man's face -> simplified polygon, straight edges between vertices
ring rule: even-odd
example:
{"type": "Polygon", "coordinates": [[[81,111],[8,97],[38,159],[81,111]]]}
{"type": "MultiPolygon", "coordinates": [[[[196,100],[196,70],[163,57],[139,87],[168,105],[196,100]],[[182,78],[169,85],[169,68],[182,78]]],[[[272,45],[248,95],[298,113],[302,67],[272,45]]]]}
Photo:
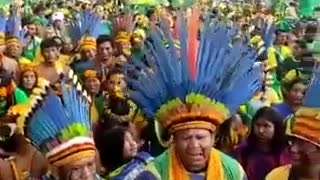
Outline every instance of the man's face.
{"type": "Polygon", "coordinates": [[[43,50],[42,54],[45,60],[45,62],[49,63],[53,63],[57,61],[59,58],[60,53],[57,47],[51,47],[47,48],[43,49],[43,50]]]}
{"type": "Polygon", "coordinates": [[[29,24],[28,27],[28,31],[27,32],[29,36],[33,36],[36,35],[37,31],[37,28],[35,24],[29,24]]]}
{"type": "Polygon", "coordinates": [[[85,88],[90,94],[94,95],[98,94],[100,90],[100,86],[101,84],[98,78],[87,78],[86,80],[85,78],[84,84],[85,88]]]}
{"type": "Polygon", "coordinates": [[[311,143],[297,138],[293,138],[291,141],[291,144],[290,149],[292,156],[294,164],[299,165],[320,165],[320,148],[315,145],[311,143]]]}
{"type": "Polygon", "coordinates": [[[96,56],[96,50],[94,49],[85,49],[87,50],[83,50],[81,53],[81,58],[85,60],[94,60],[96,56]]]}
{"type": "Polygon", "coordinates": [[[276,40],[278,44],[283,45],[286,43],[287,39],[287,34],[285,33],[279,33],[276,38],[276,40]]]}
{"type": "Polygon", "coordinates": [[[98,58],[102,61],[107,61],[111,58],[113,53],[113,49],[111,43],[112,42],[107,42],[109,41],[105,42],[99,45],[97,51],[98,58]]]}
{"type": "Polygon", "coordinates": [[[96,167],[95,156],[91,156],[93,157],[87,157],[73,163],[73,164],[65,166],[60,169],[60,173],[59,173],[61,177],[59,178],[64,177],[61,179],[72,180],[77,180],[81,179],[90,180],[94,180],[96,175],[96,167]]]}
{"type": "Polygon", "coordinates": [[[6,49],[7,55],[12,58],[16,59],[20,58],[20,57],[22,53],[22,49],[21,44],[11,44],[7,46],[6,49]]]}
{"type": "Polygon", "coordinates": [[[181,130],[175,133],[174,136],[174,140],[175,150],[177,154],[182,162],[185,168],[190,172],[197,172],[203,170],[207,165],[210,155],[211,150],[214,144],[214,134],[209,131],[210,130],[202,129],[188,129],[184,130],[181,130]]]}

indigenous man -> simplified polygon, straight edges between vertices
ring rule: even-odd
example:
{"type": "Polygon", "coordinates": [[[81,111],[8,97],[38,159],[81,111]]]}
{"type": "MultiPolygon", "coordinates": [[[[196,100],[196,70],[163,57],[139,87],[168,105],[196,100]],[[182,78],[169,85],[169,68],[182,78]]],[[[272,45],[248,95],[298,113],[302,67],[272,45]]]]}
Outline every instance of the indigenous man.
{"type": "Polygon", "coordinates": [[[1,63],[0,68],[5,70],[12,75],[15,75],[16,72],[18,67],[18,62],[15,61],[15,60],[8,57],[4,55],[6,47],[5,32],[5,27],[6,21],[5,17],[1,17],[0,19],[0,23],[2,24],[0,27],[0,65],[1,63]]]}
{"type": "Polygon", "coordinates": [[[105,80],[106,77],[109,71],[114,65],[113,55],[114,53],[114,45],[113,41],[111,37],[106,35],[102,35],[98,37],[97,42],[97,54],[95,62],[95,70],[99,73],[100,73],[102,77],[102,81],[105,80]]]}
{"type": "Polygon", "coordinates": [[[65,84],[62,85],[62,91],[61,100],[51,89],[47,88],[42,94],[42,98],[35,95],[31,95],[31,106],[36,108],[31,108],[30,112],[24,114],[20,117],[18,127],[24,124],[25,128],[21,130],[30,140],[47,158],[52,168],[52,176],[54,179],[77,180],[81,179],[86,180],[95,180],[100,179],[96,173],[96,151],[93,139],[89,113],[89,99],[81,88],[80,82],[70,71],[68,79],[72,79],[72,83],[67,88],[65,84]]]}
{"type": "Polygon", "coordinates": [[[47,39],[42,42],[40,46],[42,55],[44,58],[44,62],[40,62],[36,69],[39,75],[40,76],[44,78],[52,84],[52,85],[56,83],[61,79],[61,75],[68,72],[69,68],[66,66],[64,66],[58,61],[60,52],[59,54],[58,46],[55,40],[53,39],[47,39]]]}
{"type": "MultiPolygon", "coordinates": [[[[148,167],[146,171],[140,174],[139,178],[150,179],[180,180],[191,179],[239,180],[247,178],[238,162],[221,152],[213,148],[217,126],[238,109],[239,105],[248,100],[258,89],[262,82],[260,77],[262,69],[261,65],[255,64],[254,52],[248,46],[241,46],[242,42],[230,46],[231,35],[227,29],[231,27],[206,24],[201,31],[200,47],[197,52],[199,21],[199,9],[195,8],[193,14],[189,17],[188,22],[191,26],[187,28],[184,24],[185,19],[180,17],[180,31],[181,52],[179,57],[170,33],[157,31],[151,33],[150,40],[152,45],[146,47],[151,54],[155,68],[141,74],[141,69],[137,70],[135,79],[128,79],[128,87],[132,88],[130,97],[143,111],[149,118],[154,117],[159,123],[156,132],[162,129],[171,137],[167,142],[169,149],[156,158],[148,167]],[[163,44],[162,37],[163,33],[168,43],[167,47],[163,44]],[[240,52],[253,53],[246,57],[238,54],[240,52]],[[209,57],[217,52],[219,57],[209,57]],[[236,65],[240,62],[245,66],[240,67],[236,65]],[[241,87],[240,83],[249,85],[241,87]],[[235,73],[233,77],[228,73],[235,73]]],[[[144,69],[140,63],[139,67],[144,69]]]]}
{"type": "Polygon", "coordinates": [[[96,55],[97,51],[97,47],[96,40],[94,37],[84,37],[83,40],[80,45],[80,59],[76,59],[71,63],[70,67],[74,70],[77,75],[81,76],[87,70],[92,68],[93,70],[94,68],[96,55]]]}

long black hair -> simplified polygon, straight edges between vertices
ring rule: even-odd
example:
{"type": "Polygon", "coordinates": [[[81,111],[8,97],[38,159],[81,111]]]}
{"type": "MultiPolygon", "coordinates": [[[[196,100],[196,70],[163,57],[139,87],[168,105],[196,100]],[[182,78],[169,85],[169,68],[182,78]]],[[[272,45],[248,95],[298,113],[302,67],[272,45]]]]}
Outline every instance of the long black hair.
{"type": "Polygon", "coordinates": [[[97,124],[96,130],[94,134],[94,140],[97,148],[99,152],[100,158],[101,163],[105,169],[109,172],[110,172],[116,169],[122,165],[126,163],[126,161],[123,157],[123,153],[124,141],[125,134],[128,130],[128,128],[127,127],[120,124],[114,125],[113,127],[107,128],[105,126],[104,122],[99,122],[98,126],[97,124]]]}
{"type": "Polygon", "coordinates": [[[280,115],[277,111],[270,107],[263,107],[257,111],[252,120],[253,125],[250,133],[248,139],[248,146],[247,151],[252,151],[256,149],[257,147],[257,138],[254,132],[254,125],[257,121],[258,119],[263,118],[267,120],[273,124],[274,126],[274,135],[270,143],[271,148],[272,152],[277,154],[282,152],[283,149],[287,147],[288,143],[288,138],[285,132],[286,131],[285,124],[282,117],[280,115]]]}

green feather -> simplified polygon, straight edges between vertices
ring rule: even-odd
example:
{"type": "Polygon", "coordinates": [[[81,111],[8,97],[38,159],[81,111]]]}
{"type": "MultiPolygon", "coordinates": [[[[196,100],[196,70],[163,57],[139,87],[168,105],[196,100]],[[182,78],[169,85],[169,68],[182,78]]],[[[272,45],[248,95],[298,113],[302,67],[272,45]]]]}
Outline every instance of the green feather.
{"type": "Polygon", "coordinates": [[[67,127],[61,131],[61,135],[60,137],[61,139],[66,141],[72,139],[73,137],[82,136],[87,136],[89,132],[89,131],[85,126],[80,123],[75,123],[67,127]]]}

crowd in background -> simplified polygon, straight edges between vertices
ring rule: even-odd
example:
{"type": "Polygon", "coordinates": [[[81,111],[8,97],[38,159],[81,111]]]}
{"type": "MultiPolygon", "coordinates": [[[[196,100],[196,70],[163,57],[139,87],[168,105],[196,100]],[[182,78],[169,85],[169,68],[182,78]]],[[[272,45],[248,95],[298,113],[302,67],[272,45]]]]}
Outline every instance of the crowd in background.
{"type": "Polygon", "coordinates": [[[0,180],[51,179],[85,180],[96,179],[128,180],[143,179],[183,180],[187,179],[262,180],[276,180],[320,179],[320,121],[319,117],[320,69],[320,0],[287,1],[281,0],[252,2],[236,1],[167,1],[145,0],[92,2],[83,0],[73,1],[26,1],[0,2],[0,180]],[[217,98],[220,92],[228,92],[223,96],[217,98]],[[190,60],[185,66],[184,59],[190,60]],[[232,64],[231,58],[238,62],[232,64]]]}

